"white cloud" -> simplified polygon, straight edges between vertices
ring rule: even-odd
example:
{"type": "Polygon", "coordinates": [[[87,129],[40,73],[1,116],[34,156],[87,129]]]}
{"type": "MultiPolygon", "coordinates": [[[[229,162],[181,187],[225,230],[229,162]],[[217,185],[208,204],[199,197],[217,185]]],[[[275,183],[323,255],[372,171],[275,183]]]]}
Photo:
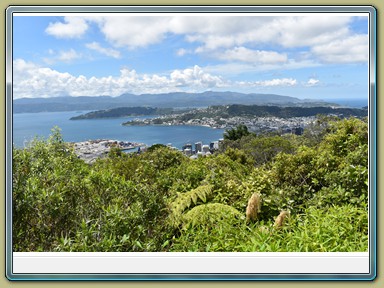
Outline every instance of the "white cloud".
{"type": "Polygon", "coordinates": [[[187,41],[203,43],[198,49],[199,52],[233,47],[251,43],[255,45],[260,44],[275,44],[285,47],[299,47],[325,43],[347,36],[350,32],[348,27],[351,17],[333,16],[330,14],[314,14],[310,16],[293,17],[291,16],[267,17],[236,17],[232,16],[220,17],[199,17],[198,21],[192,17],[181,17],[171,22],[179,24],[172,30],[176,33],[185,34],[187,41]]]}
{"type": "Polygon", "coordinates": [[[54,50],[50,49],[49,48],[48,53],[51,56],[43,58],[43,61],[47,64],[51,65],[57,62],[65,62],[69,63],[76,59],[78,59],[82,57],[82,55],[74,50],[75,49],[70,49],[65,51],[61,51],[55,52],[54,50]]]}
{"type": "Polygon", "coordinates": [[[292,78],[283,78],[279,79],[273,79],[271,80],[259,81],[249,83],[255,86],[296,86],[297,84],[297,80],[292,78]]]}
{"type": "Polygon", "coordinates": [[[269,34],[270,36],[268,40],[281,45],[284,47],[296,47],[309,46],[332,42],[333,41],[348,36],[350,32],[348,26],[352,18],[343,16],[333,16],[330,14],[314,14],[310,16],[298,17],[282,17],[276,18],[269,26],[264,27],[265,33],[269,34]]]}
{"type": "Polygon", "coordinates": [[[33,63],[27,62],[21,59],[18,59],[13,62],[13,93],[14,99],[22,97],[46,97],[67,95],[68,84],[75,79],[74,77],[68,73],[61,73],[52,69],[38,66],[33,63]]]}
{"type": "Polygon", "coordinates": [[[197,52],[209,51],[213,50],[229,48],[242,45],[246,43],[261,43],[264,36],[262,29],[269,22],[273,21],[274,17],[258,17],[219,16],[215,17],[211,15],[208,17],[180,17],[171,21],[178,24],[174,26],[174,33],[184,34],[187,41],[203,44],[197,49],[197,52]]]}
{"type": "Polygon", "coordinates": [[[297,47],[317,45],[327,43],[351,35],[348,25],[352,21],[352,17],[320,13],[309,16],[280,16],[276,17],[270,16],[214,16],[210,15],[204,16],[123,16],[85,17],[82,21],[91,21],[98,24],[101,31],[110,42],[119,47],[124,46],[131,49],[143,47],[160,42],[170,34],[183,35],[188,42],[202,43],[198,51],[202,51],[231,48],[249,43],[256,44],[274,43],[284,47],[297,47]]]}
{"type": "Polygon", "coordinates": [[[58,56],[57,59],[63,61],[68,62],[81,57],[81,55],[77,53],[74,49],[71,49],[67,51],[61,51],[58,56]]]}
{"type": "Polygon", "coordinates": [[[314,86],[318,85],[320,81],[318,79],[310,78],[305,85],[308,86],[314,86]]]}
{"type": "MultiPolygon", "coordinates": [[[[292,48],[298,48],[315,62],[314,57],[325,63],[340,62],[344,63],[365,61],[367,53],[364,48],[368,45],[367,34],[354,34],[350,27],[353,17],[321,13],[315,13],[309,16],[221,16],[204,15],[192,16],[188,15],[174,16],[137,16],[133,15],[115,16],[65,17],[63,22],[50,23],[46,32],[57,37],[66,38],[80,37],[85,33],[90,23],[96,24],[104,35],[105,39],[114,47],[124,47],[130,49],[137,49],[160,43],[171,35],[180,35],[187,41],[196,44],[194,50],[180,49],[175,53],[181,57],[187,53],[203,53],[207,56],[223,60],[226,56],[228,60],[246,62],[270,63],[294,61],[304,63],[298,59],[292,58],[287,54],[276,52],[270,48],[266,51],[257,47],[292,48]],[[350,43],[358,45],[344,57],[337,51],[337,47],[347,48],[350,43]],[[331,53],[321,51],[331,51],[331,53]]],[[[101,51],[100,47],[94,48],[101,53],[115,55],[117,51],[107,50],[101,51]]]]}
{"type": "Polygon", "coordinates": [[[297,80],[292,78],[279,78],[270,80],[256,81],[236,81],[232,82],[219,76],[204,72],[202,68],[196,65],[194,67],[181,70],[174,70],[165,75],[149,74],[139,74],[134,70],[125,68],[121,69],[119,76],[93,77],[88,78],[82,75],[75,76],[68,73],[64,73],[48,68],[39,66],[33,63],[25,61],[21,59],[17,59],[13,63],[14,74],[13,85],[14,99],[25,97],[43,97],[66,96],[118,96],[124,93],[132,93],[136,94],[149,93],[160,93],[180,91],[193,92],[197,92],[214,89],[225,88],[263,87],[292,86],[297,86],[297,80]]]}
{"type": "Polygon", "coordinates": [[[355,35],[343,39],[339,39],[332,42],[314,46],[311,51],[323,61],[330,63],[345,63],[368,62],[368,35],[355,35]]]}
{"type": "Polygon", "coordinates": [[[103,95],[118,96],[124,93],[133,93],[137,94],[146,93],[158,93],[180,91],[199,91],[217,87],[223,87],[228,84],[221,77],[212,75],[203,71],[199,66],[182,70],[175,70],[167,75],[147,74],[139,74],[134,70],[130,70],[125,68],[120,70],[120,75],[116,77],[111,76],[101,77],[92,77],[88,78],[82,75],[75,76],[68,73],[64,73],[48,68],[39,66],[33,63],[27,62],[21,59],[18,59],[13,62],[14,75],[13,84],[14,99],[25,97],[37,97],[70,96],[98,96],[103,95]]]}
{"type": "Polygon", "coordinates": [[[100,53],[110,57],[116,58],[120,58],[121,56],[119,51],[111,48],[106,48],[102,47],[99,43],[95,42],[91,42],[93,43],[87,43],[86,46],[89,49],[94,50],[100,53]]]}
{"type": "Polygon", "coordinates": [[[186,55],[187,54],[191,52],[186,49],[182,48],[181,48],[176,51],[176,55],[181,57],[182,56],[186,55]]]}
{"type": "Polygon", "coordinates": [[[54,36],[58,38],[79,38],[86,32],[88,28],[88,24],[86,22],[82,17],[72,16],[68,16],[64,17],[64,23],[60,22],[50,23],[48,27],[46,28],[45,32],[50,35],[54,36]]]}
{"type": "Polygon", "coordinates": [[[125,17],[109,17],[87,18],[96,22],[97,22],[101,31],[109,42],[118,47],[125,47],[132,49],[144,47],[161,42],[165,38],[165,34],[170,30],[169,21],[169,17],[149,17],[143,16],[139,17],[131,16],[125,17]]]}
{"type": "Polygon", "coordinates": [[[272,51],[266,51],[254,50],[243,47],[236,47],[226,51],[217,57],[226,61],[237,61],[256,64],[257,63],[267,64],[282,63],[287,62],[287,55],[279,53],[272,51]]]}
{"type": "Polygon", "coordinates": [[[316,67],[321,66],[321,64],[310,59],[306,59],[298,61],[292,59],[288,59],[287,62],[279,63],[257,63],[235,62],[230,62],[221,64],[210,65],[203,67],[204,71],[210,73],[215,74],[219,74],[228,78],[241,75],[244,75],[248,73],[256,73],[261,72],[279,70],[277,71],[286,70],[292,70],[311,67],[316,67]]]}
{"type": "Polygon", "coordinates": [[[196,88],[205,88],[220,87],[226,84],[224,82],[220,77],[209,74],[204,72],[199,66],[195,65],[192,69],[190,68],[182,70],[174,70],[170,75],[170,79],[172,84],[176,87],[184,87],[193,86],[196,88]]]}

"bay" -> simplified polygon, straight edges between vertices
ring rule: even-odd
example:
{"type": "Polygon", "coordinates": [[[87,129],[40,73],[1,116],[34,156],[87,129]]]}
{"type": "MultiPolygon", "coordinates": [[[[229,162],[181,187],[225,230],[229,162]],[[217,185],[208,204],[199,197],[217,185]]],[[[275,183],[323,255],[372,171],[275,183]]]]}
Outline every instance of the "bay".
{"type": "Polygon", "coordinates": [[[180,149],[187,143],[195,143],[201,141],[206,144],[223,138],[224,129],[215,129],[207,127],[195,126],[122,126],[121,123],[135,119],[141,119],[155,117],[153,116],[131,117],[107,119],[77,120],[68,120],[72,117],[88,112],[88,111],[71,111],[67,112],[18,113],[13,115],[13,142],[16,147],[22,148],[31,140],[36,136],[46,138],[51,134],[51,130],[54,126],[58,126],[61,130],[65,142],[76,142],[99,139],[106,139],[144,143],[149,146],[155,144],[171,144],[180,149]]]}

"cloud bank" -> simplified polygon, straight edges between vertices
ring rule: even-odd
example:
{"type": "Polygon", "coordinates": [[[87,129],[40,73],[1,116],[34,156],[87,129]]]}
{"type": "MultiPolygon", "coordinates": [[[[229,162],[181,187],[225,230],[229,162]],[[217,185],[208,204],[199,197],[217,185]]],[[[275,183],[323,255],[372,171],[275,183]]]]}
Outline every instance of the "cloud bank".
{"type": "Polygon", "coordinates": [[[68,73],[63,73],[50,68],[40,66],[31,62],[27,62],[22,59],[18,59],[13,62],[14,79],[13,86],[13,91],[14,99],[28,97],[82,96],[118,96],[125,93],[141,94],[146,93],[162,93],[179,91],[192,92],[200,92],[217,88],[250,87],[293,86],[297,85],[297,80],[292,78],[287,78],[258,81],[232,81],[224,79],[223,77],[204,72],[202,68],[196,65],[194,67],[181,70],[174,70],[166,75],[148,74],[140,74],[133,70],[124,68],[120,70],[119,76],[95,77],[75,76],[68,73]]]}

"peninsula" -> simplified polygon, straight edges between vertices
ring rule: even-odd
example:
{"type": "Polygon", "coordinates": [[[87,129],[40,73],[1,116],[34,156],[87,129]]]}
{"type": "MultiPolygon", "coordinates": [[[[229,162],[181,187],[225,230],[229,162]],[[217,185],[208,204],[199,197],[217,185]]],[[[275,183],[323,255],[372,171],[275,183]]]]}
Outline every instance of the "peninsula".
{"type": "Polygon", "coordinates": [[[165,115],[149,119],[138,119],[125,122],[121,125],[127,126],[132,125],[184,125],[205,126],[213,128],[227,129],[235,127],[240,124],[246,125],[249,129],[254,131],[265,130],[293,129],[299,127],[303,128],[315,118],[318,114],[337,116],[341,118],[353,116],[360,118],[368,116],[368,109],[325,107],[289,107],[269,106],[247,105],[223,105],[221,106],[213,106],[206,108],[195,109],[182,113],[177,114],[165,115]]]}

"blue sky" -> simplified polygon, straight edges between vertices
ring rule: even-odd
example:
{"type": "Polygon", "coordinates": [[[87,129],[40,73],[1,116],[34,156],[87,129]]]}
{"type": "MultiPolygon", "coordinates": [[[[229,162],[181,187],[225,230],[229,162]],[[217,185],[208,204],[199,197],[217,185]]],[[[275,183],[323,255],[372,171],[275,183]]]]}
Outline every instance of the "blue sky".
{"type": "Polygon", "coordinates": [[[271,93],[303,98],[319,99],[340,98],[366,98],[368,94],[368,17],[345,14],[322,14],[261,16],[257,14],[249,14],[242,16],[211,14],[198,15],[172,14],[151,16],[118,14],[55,16],[13,16],[13,77],[14,99],[25,97],[86,96],[118,96],[124,93],[142,94],[147,93],[162,93],[178,91],[192,92],[217,91],[235,91],[247,93],[271,93]]]}

